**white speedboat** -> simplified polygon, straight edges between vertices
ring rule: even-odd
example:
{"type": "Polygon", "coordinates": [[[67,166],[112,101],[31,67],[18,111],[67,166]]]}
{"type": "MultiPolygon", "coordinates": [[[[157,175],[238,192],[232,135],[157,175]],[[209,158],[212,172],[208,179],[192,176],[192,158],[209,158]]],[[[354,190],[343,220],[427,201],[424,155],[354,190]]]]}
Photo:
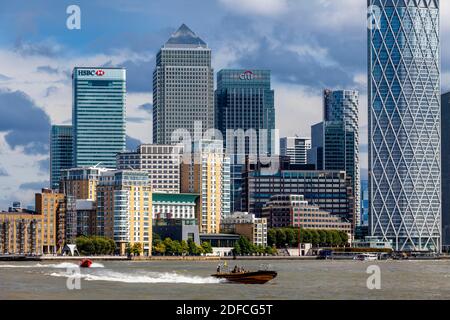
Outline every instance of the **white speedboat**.
{"type": "Polygon", "coordinates": [[[355,259],[353,260],[366,261],[374,261],[378,260],[378,256],[374,254],[359,254],[353,258],[355,259]]]}

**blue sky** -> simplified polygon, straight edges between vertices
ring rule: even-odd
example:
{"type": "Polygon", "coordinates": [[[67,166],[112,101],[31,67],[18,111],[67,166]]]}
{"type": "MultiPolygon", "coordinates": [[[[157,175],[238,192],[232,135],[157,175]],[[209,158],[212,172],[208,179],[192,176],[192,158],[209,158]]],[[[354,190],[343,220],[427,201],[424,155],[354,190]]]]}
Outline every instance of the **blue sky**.
{"type": "MultiPolygon", "coordinates": [[[[33,194],[48,183],[48,131],[51,124],[71,123],[71,70],[76,65],[123,66],[128,69],[127,130],[130,146],[143,142],[151,142],[151,128],[152,76],[155,55],[160,47],[181,24],[185,23],[213,49],[213,65],[217,72],[222,68],[264,68],[272,70],[275,93],[277,124],[281,135],[310,135],[310,125],[320,122],[322,115],[321,91],[325,88],[340,89],[358,89],[360,93],[361,167],[367,169],[367,127],[366,0],[158,0],[144,1],[130,0],[50,1],[0,0],[0,209],[5,208],[14,200],[20,200],[25,204],[33,204],[33,194]],[[81,30],[67,30],[66,25],[66,8],[73,3],[81,7],[81,30]]],[[[450,1],[442,1],[442,90],[450,90],[450,1]]]]}

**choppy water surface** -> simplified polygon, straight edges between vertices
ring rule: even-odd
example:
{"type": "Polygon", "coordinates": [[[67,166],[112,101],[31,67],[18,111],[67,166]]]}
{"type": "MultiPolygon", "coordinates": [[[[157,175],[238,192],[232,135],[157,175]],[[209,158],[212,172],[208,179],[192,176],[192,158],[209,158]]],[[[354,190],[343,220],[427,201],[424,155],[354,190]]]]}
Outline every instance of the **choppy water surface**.
{"type": "Polygon", "coordinates": [[[66,284],[71,268],[76,267],[76,263],[18,262],[0,262],[0,299],[228,299],[450,299],[450,261],[388,261],[376,263],[381,269],[381,290],[368,290],[366,283],[369,276],[366,271],[371,262],[341,261],[301,261],[239,262],[249,269],[259,269],[263,263],[278,272],[278,278],[264,285],[245,285],[225,283],[209,276],[216,270],[217,262],[177,262],[161,261],[139,262],[111,262],[93,263],[93,268],[80,270],[81,290],[68,290],[66,284]]]}

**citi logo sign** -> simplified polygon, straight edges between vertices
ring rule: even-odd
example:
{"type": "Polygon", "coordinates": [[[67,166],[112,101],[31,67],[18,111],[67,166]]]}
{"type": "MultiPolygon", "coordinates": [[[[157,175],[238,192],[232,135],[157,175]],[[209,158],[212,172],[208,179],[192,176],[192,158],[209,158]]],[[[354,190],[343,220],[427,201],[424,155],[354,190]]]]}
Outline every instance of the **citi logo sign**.
{"type": "Polygon", "coordinates": [[[239,76],[239,79],[244,80],[253,80],[255,78],[255,74],[251,71],[247,70],[249,71],[246,71],[239,76]]]}
{"type": "Polygon", "coordinates": [[[105,71],[103,70],[78,70],[78,76],[98,76],[100,77],[104,75],[105,73],[105,71]]]}

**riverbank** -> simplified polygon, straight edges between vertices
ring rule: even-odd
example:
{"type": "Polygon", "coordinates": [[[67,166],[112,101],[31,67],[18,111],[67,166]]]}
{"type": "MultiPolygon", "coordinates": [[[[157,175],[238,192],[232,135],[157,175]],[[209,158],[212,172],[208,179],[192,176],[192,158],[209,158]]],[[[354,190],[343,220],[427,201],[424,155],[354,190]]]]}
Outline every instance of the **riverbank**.
{"type": "MultiPolygon", "coordinates": [[[[131,261],[135,262],[146,261],[217,261],[224,260],[228,261],[232,260],[249,261],[280,261],[284,260],[291,261],[303,261],[318,260],[318,256],[235,256],[237,257],[229,256],[156,256],[146,257],[142,256],[138,257],[116,256],[54,256],[50,255],[40,256],[29,256],[8,255],[4,256],[0,256],[0,261],[15,261],[19,262],[24,261],[52,261],[56,262],[61,261],[74,261],[78,262],[82,259],[89,259],[93,261],[131,261]]],[[[442,255],[442,256],[432,259],[409,258],[408,260],[450,260],[450,255],[442,255]]],[[[344,259],[330,259],[333,260],[346,260],[344,259]]]]}

